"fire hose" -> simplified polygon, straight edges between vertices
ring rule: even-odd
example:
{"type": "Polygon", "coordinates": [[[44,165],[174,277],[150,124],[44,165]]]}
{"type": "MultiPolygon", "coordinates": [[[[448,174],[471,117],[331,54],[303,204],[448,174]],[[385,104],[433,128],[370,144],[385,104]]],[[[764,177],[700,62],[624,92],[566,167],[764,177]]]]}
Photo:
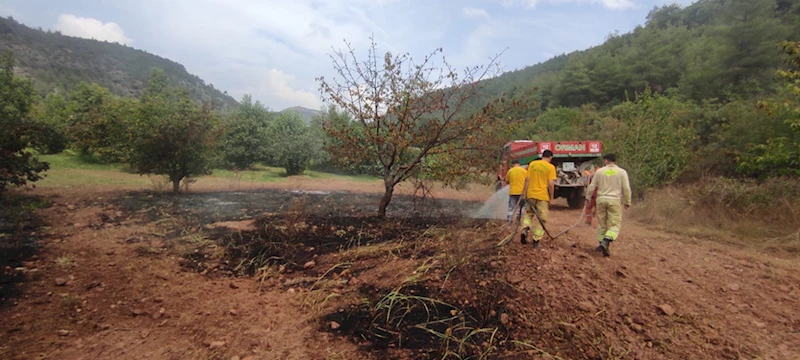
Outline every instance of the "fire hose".
{"type": "MultiPolygon", "coordinates": [[[[507,224],[502,228],[501,233],[506,231],[507,228],[512,224],[516,223],[514,230],[511,234],[505,237],[494,246],[501,247],[505,245],[515,237],[519,230],[519,224],[521,217],[521,212],[519,211],[522,203],[525,199],[521,196],[514,208],[512,214],[517,215],[509,220],[507,224]]],[[[533,212],[546,234],[552,239],[554,239],[566,233],[580,224],[581,220],[586,216],[586,211],[591,203],[587,201],[584,206],[577,221],[573,224],[555,235],[551,235],[542,221],[540,216],[535,207],[532,208],[533,212]]]]}

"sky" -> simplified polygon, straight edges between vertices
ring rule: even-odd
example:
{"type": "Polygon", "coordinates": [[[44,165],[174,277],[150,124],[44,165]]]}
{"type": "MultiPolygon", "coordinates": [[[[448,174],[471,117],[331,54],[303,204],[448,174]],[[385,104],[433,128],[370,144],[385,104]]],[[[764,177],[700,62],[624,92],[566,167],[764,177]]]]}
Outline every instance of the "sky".
{"type": "Polygon", "coordinates": [[[317,110],[322,104],[317,78],[323,76],[329,79],[336,75],[329,54],[350,43],[358,55],[365,55],[373,36],[381,52],[408,53],[416,60],[441,47],[449,63],[457,68],[486,64],[489,58],[502,52],[499,60],[505,71],[516,70],[545,61],[553,56],[601,44],[611,32],[625,33],[644,23],[648,12],[655,6],[676,3],[682,5],[691,4],[694,0],[173,0],[0,0],[0,16],[11,16],[28,26],[61,31],[66,35],[116,42],[149,52],[183,64],[187,70],[238,99],[248,93],[275,111],[298,105],[317,110]]]}

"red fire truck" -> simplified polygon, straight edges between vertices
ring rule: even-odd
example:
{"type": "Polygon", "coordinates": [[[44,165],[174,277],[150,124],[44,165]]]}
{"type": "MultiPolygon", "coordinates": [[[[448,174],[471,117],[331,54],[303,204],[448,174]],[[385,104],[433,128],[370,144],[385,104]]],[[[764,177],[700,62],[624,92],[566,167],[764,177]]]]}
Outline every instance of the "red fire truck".
{"type": "Polygon", "coordinates": [[[595,160],[602,157],[602,143],[598,141],[542,141],[516,140],[505,145],[502,150],[500,167],[497,177],[497,191],[507,184],[505,178],[513,160],[518,160],[522,166],[526,167],[530,162],[541,158],[541,154],[546,150],[552,151],[554,155],[552,163],[556,166],[558,178],[555,183],[555,198],[566,198],[570,208],[583,208],[585,201],[585,189],[588,185],[588,181],[593,170],[598,164],[595,160]]]}

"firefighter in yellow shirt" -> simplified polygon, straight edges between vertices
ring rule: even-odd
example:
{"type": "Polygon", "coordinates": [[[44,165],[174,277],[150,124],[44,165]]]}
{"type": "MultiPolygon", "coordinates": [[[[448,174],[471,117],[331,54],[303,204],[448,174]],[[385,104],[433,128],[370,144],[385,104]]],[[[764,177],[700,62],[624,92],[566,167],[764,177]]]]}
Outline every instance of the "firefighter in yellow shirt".
{"type": "Polygon", "coordinates": [[[534,248],[539,248],[541,239],[543,238],[545,233],[543,225],[547,223],[549,215],[549,202],[553,198],[555,182],[557,175],[555,166],[551,164],[553,156],[552,150],[545,150],[542,154],[542,159],[534,161],[529,164],[527,173],[528,177],[525,184],[526,210],[523,220],[523,231],[520,239],[523,244],[527,244],[528,233],[533,222],[533,217],[538,213],[539,220],[534,225],[532,240],[534,248]]]}
{"type": "MultiPolygon", "coordinates": [[[[527,171],[521,167],[518,160],[514,160],[512,163],[512,168],[506,173],[506,180],[509,185],[508,219],[509,222],[513,220],[514,212],[515,207],[523,193],[526,177],[527,179],[527,171]]],[[[523,210],[521,207],[517,213],[521,216],[523,210]]]]}

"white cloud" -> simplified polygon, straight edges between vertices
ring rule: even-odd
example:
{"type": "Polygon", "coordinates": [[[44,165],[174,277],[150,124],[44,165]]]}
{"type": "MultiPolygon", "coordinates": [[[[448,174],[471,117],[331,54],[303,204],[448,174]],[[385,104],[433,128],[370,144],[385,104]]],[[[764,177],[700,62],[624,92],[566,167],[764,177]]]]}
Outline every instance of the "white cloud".
{"type": "Polygon", "coordinates": [[[103,41],[116,42],[121,44],[130,45],[134,41],[126,36],[120,26],[113,22],[103,23],[102,21],[92,18],[84,18],[69,14],[63,14],[59,16],[58,21],[54,28],[65,35],[98,40],[103,41]]]}
{"type": "Polygon", "coordinates": [[[487,11],[483,9],[479,8],[463,8],[461,13],[468,17],[473,18],[482,18],[489,19],[491,18],[487,11]]]}
{"type": "Polygon", "coordinates": [[[317,109],[321,104],[315,78],[322,75],[330,76],[334,69],[328,56],[333,48],[340,49],[345,46],[343,40],[350,42],[362,60],[369,45],[369,36],[373,35],[381,50],[399,52],[392,42],[398,36],[390,36],[386,31],[399,32],[393,28],[383,28],[384,20],[369,11],[378,7],[390,5],[398,0],[381,0],[375,2],[368,0],[328,1],[306,0],[273,0],[268,3],[258,0],[241,0],[230,2],[219,0],[142,0],[131,8],[152,20],[148,30],[159,35],[159,48],[147,49],[159,54],[176,54],[169,57],[184,64],[188,70],[237,98],[248,93],[272,108],[279,109],[298,105],[317,109]],[[185,58],[179,54],[208,54],[208,56],[185,58]]]}
{"type": "Polygon", "coordinates": [[[636,5],[633,0],[505,0],[503,5],[507,7],[518,6],[524,6],[533,10],[538,4],[550,4],[573,3],[579,4],[584,3],[599,4],[609,9],[616,10],[622,10],[634,8],[636,5]]]}
{"type": "MultiPolygon", "coordinates": [[[[62,14],[80,14],[107,21],[112,19],[125,26],[126,34],[115,24],[70,16],[68,23],[93,22],[93,28],[116,27],[123,43],[131,41],[127,36],[136,38],[136,46],[181,63],[190,72],[236,97],[249,94],[274,109],[298,105],[315,108],[320,104],[317,77],[324,76],[329,80],[336,76],[328,54],[345,46],[343,40],[350,41],[360,60],[364,61],[370,36],[374,36],[381,52],[388,50],[395,54],[409,52],[417,61],[434,49],[442,47],[450,63],[457,69],[487,63],[487,58],[509,48],[500,60],[511,70],[544,60],[544,52],[559,54],[601,43],[604,35],[617,28],[623,32],[644,20],[644,13],[651,4],[689,0],[475,0],[471,1],[377,0],[172,0],[105,1],[101,0],[62,1],[42,0],[0,0],[0,12],[7,1],[29,18],[52,18],[62,14]],[[548,11],[502,11],[503,2],[520,10],[534,8],[548,11]],[[46,14],[40,14],[36,7],[49,1],[53,3],[46,14]],[[634,11],[624,12],[609,10],[630,8],[635,3],[634,11]]],[[[101,38],[98,34],[110,31],[87,31],[78,26],[81,31],[77,36],[101,38]]]]}
{"type": "Polygon", "coordinates": [[[309,91],[295,88],[296,82],[294,76],[287,74],[280,70],[276,69],[261,70],[255,69],[249,69],[241,72],[247,80],[247,86],[234,90],[230,93],[239,99],[246,94],[252,94],[258,98],[270,99],[267,105],[276,110],[280,110],[286,108],[294,106],[301,106],[312,109],[318,109],[321,105],[321,100],[316,94],[309,91]]]}

